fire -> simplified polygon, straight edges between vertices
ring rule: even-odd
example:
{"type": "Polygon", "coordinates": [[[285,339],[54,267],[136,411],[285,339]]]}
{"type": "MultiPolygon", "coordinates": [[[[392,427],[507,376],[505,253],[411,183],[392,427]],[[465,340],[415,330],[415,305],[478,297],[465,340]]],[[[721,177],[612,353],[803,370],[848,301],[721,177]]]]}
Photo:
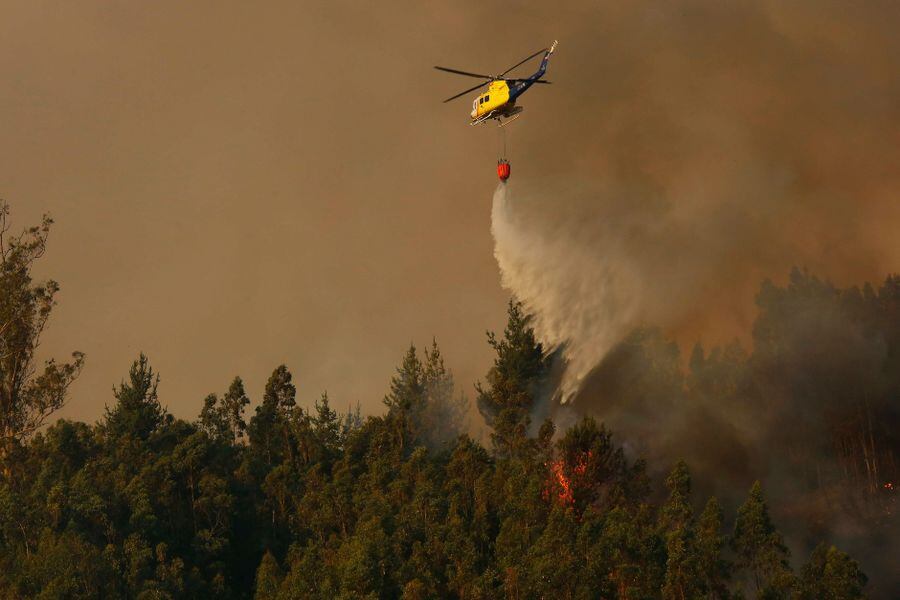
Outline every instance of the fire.
{"type": "Polygon", "coordinates": [[[579,456],[576,463],[571,468],[572,477],[566,476],[565,465],[565,461],[561,458],[550,462],[548,465],[550,472],[550,480],[543,493],[544,500],[549,500],[554,492],[557,499],[560,503],[566,506],[570,506],[574,505],[574,489],[578,484],[578,480],[585,474],[587,467],[587,463],[591,456],[591,452],[589,451],[579,456]]]}

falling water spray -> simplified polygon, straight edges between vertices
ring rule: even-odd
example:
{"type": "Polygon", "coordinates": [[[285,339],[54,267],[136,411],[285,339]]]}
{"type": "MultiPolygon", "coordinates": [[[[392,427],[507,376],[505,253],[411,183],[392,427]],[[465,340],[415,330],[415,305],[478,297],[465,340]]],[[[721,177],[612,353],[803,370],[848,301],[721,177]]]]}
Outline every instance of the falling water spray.
{"type": "Polygon", "coordinates": [[[577,230],[566,224],[535,220],[512,199],[510,185],[500,184],[495,190],[492,209],[492,232],[495,243],[494,254],[501,272],[501,282],[532,316],[535,333],[548,350],[561,348],[566,367],[558,393],[560,402],[566,403],[573,397],[582,381],[607,352],[621,339],[637,318],[636,306],[628,300],[637,290],[637,284],[626,261],[605,259],[604,248],[611,258],[615,254],[611,238],[608,245],[602,240],[596,239],[590,244],[582,244],[577,238],[577,230]]]}

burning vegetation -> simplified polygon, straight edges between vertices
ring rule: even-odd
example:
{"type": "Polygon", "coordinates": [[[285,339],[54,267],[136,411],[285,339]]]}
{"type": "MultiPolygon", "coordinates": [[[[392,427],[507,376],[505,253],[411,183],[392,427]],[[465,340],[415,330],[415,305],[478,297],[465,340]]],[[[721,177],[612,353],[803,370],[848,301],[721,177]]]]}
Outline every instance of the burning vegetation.
{"type": "Polygon", "coordinates": [[[652,465],[674,455],[684,457],[691,466],[700,489],[731,504],[740,502],[739,492],[756,478],[764,478],[775,505],[773,512],[784,525],[788,541],[799,548],[823,534],[863,558],[871,571],[895,586],[900,583],[888,557],[900,554],[900,529],[896,508],[900,420],[900,277],[888,276],[881,285],[841,288],[796,268],[783,285],[765,281],[756,297],[757,312],[750,351],[736,342],[720,347],[705,348],[697,344],[685,361],[678,347],[659,330],[647,327],[633,331],[592,373],[569,408],[559,408],[559,414],[589,414],[603,421],[652,465]]]}
{"type": "Polygon", "coordinates": [[[579,455],[575,464],[567,464],[562,458],[548,462],[549,473],[545,488],[542,494],[545,500],[554,499],[564,506],[573,506],[575,501],[575,489],[584,485],[583,480],[588,467],[588,463],[591,457],[591,451],[579,455]]]}

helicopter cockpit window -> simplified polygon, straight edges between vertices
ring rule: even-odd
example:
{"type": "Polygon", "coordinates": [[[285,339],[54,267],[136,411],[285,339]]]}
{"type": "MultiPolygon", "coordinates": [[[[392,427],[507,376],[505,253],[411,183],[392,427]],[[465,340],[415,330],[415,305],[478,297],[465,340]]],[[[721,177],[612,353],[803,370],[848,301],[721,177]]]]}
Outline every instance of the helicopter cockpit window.
{"type": "Polygon", "coordinates": [[[490,98],[489,96],[485,96],[484,98],[484,102],[489,102],[489,98],[490,98]]]}

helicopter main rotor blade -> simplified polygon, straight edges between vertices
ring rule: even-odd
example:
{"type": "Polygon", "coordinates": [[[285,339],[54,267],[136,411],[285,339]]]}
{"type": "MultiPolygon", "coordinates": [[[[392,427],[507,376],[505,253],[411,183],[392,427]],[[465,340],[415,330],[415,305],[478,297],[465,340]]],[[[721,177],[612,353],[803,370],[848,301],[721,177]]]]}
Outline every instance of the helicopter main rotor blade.
{"type": "Polygon", "coordinates": [[[489,82],[485,82],[477,85],[451,97],[443,101],[445,103],[455,99],[468,93],[478,89],[482,87],[489,82]]]}
{"type": "Polygon", "coordinates": [[[437,66],[433,67],[438,70],[467,76],[488,79],[492,79],[492,77],[487,75],[479,74],[472,73],[459,70],[453,69],[437,66]]]}
{"type": "Polygon", "coordinates": [[[535,57],[547,51],[547,48],[544,48],[534,53],[528,57],[522,60],[502,73],[498,76],[501,77],[507,73],[535,57]]]}
{"type": "MultiPolygon", "coordinates": [[[[546,84],[550,84],[553,82],[545,80],[540,79],[542,80],[536,80],[531,83],[535,83],[546,84]]],[[[505,81],[520,82],[526,82],[530,80],[528,79],[508,79],[505,81]]]]}

